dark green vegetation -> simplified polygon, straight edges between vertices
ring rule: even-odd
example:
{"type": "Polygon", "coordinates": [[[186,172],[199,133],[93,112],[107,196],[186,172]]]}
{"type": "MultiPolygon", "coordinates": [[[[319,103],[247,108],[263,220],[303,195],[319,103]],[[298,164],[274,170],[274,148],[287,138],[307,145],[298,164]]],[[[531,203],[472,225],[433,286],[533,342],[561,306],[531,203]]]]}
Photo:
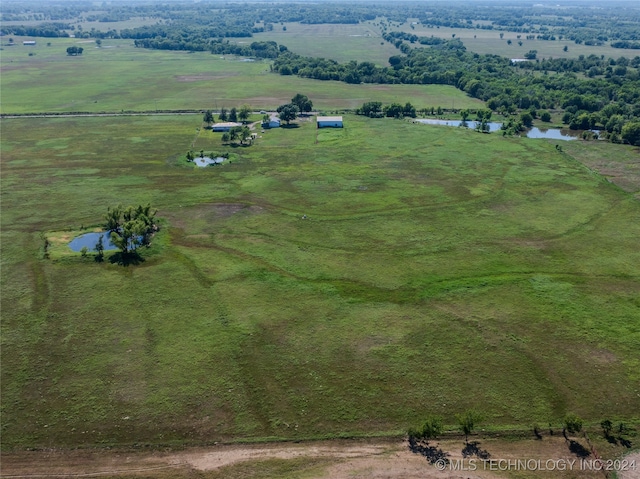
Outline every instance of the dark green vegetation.
{"type": "Polygon", "coordinates": [[[429,415],[440,416],[451,430],[459,413],[476,408],[484,415],[483,429],[529,428],[532,423],[561,425],[568,412],[582,417],[586,426],[597,427],[602,419],[637,421],[640,408],[639,314],[640,208],[638,201],[545,141],[508,138],[452,128],[417,125],[395,120],[346,115],[344,130],[316,130],[313,121],[302,121],[299,128],[269,130],[250,148],[234,148],[234,162],[198,170],[185,165],[184,151],[218,150],[221,136],[204,130],[193,140],[202,116],[110,118],[2,119],[2,433],[4,447],[128,443],[158,443],[361,434],[402,434],[408,426],[429,415]],[[152,203],[166,223],[138,267],[88,261],[77,254],[40,256],[44,233],[100,225],[107,205],[152,203]]]}
{"type": "Polygon", "coordinates": [[[82,55],[82,53],[84,49],[81,47],[71,46],[73,47],[68,47],[67,50],[66,49],[68,55],[73,56],[82,55]]]}
{"type": "Polygon", "coordinates": [[[151,210],[151,206],[148,204],[145,206],[139,205],[134,208],[133,206],[123,207],[121,204],[113,208],[109,207],[105,216],[105,229],[109,234],[112,243],[121,251],[122,255],[126,255],[135,250],[140,246],[150,246],[151,239],[155,231],[157,231],[157,226],[154,222],[156,212],[151,210]]]}

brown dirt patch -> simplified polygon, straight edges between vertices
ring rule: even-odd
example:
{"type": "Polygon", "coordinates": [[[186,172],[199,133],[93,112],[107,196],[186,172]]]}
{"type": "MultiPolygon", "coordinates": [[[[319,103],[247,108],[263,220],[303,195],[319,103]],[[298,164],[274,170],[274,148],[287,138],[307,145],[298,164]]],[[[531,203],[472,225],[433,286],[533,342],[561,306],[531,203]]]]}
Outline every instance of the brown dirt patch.
{"type": "MultiPolygon", "coordinates": [[[[213,204],[205,204],[194,206],[188,206],[170,212],[166,211],[160,212],[157,215],[167,218],[172,226],[185,230],[185,233],[189,233],[188,229],[190,224],[197,222],[204,222],[211,226],[215,225],[235,215],[251,215],[263,213],[264,208],[260,206],[237,203],[215,203],[213,204]]],[[[193,234],[204,233],[202,232],[195,233],[193,234]]]]}
{"type": "Polygon", "coordinates": [[[618,472],[618,479],[640,479],[640,451],[632,454],[628,455],[623,459],[627,461],[627,464],[632,464],[636,467],[634,469],[630,468],[624,471],[618,472]]]}
{"type": "Polygon", "coordinates": [[[613,363],[618,361],[618,357],[612,352],[608,350],[604,349],[597,350],[591,351],[589,357],[595,362],[599,364],[608,364],[613,363]]]}

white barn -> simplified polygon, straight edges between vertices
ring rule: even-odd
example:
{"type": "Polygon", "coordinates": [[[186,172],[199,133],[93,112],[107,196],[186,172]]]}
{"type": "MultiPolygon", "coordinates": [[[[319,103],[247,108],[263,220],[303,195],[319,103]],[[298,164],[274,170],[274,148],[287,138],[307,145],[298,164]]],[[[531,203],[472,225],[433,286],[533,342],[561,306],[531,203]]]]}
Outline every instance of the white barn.
{"type": "Polygon", "coordinates": [[[334,128],[343,128],[343,116],[317,116],[317,128],[331,127],[334,128]]]}
{"type": "Polygon", "coordinates": [[[241,123],[231,122],[226,122],[224,123],[217,123],[213,124],[212,129],[213,131],[218,132],[226,132],[230,131],[232,127],[242,126],[242,124],[241,123]]]}

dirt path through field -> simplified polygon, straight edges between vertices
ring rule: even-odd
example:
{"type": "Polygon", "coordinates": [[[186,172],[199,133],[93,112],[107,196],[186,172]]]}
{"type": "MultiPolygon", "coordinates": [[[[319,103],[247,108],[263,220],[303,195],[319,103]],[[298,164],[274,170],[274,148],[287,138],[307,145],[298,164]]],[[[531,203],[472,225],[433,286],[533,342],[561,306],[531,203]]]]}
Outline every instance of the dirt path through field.
{"type": "MultiPolygon", "coordinates": [[[[178,451],[105,450],[37,451],[2,453],[0,478],[70,477],[136,477],[140,472],[146,477],[176,478],[191,477],[190,471],[219,471],[222,477],[235,477],[233,468],[245,464],[252,464],[259,469],[260,462],[272,459],[288,460],[323,459],[323,464],[312,477],[320,479],[429,479],[495,479],[507,477],[527,477],[551,479],[568,477],[605,478],[602,472],[580,471],[576,456],[572,455],[561,438],[546,438],[542,441],[526,440],[515,441],[483,440],[478,444],[480,451],[490,452],[490,462],[480,460],[477,456],[463,457],[461,440],[448,440],[434,445],[447,452],[449,463],[431,464],[423,455],[410,452],[405,441],[385,440],[322,441],[299,443],[280,443],[253,445],[223,445],[189,448],[178,451]],[[523,460],[535,465],[531,470],[500,470],[499,460],[505,465],[510,460],[523,460]],[[567,475],[568,470],[560,470],[559,465],[573,464],[573,475],[567,475]]],[[[619,479],[640,479],[640,452],[624,458],[629,462],[635,460],[638,468],[619,473],[619,479]]]]}

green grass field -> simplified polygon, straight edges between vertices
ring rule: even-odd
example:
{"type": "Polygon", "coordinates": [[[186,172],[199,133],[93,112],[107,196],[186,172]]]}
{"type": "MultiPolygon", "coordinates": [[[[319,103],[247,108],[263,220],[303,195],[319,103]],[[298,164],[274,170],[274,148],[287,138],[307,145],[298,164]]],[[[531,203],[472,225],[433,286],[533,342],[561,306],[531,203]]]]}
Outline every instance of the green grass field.
{"type": "Polygon", "coordinates": [[[314,103],[314,107],[322,110],[353,109],[368,101],[411,103],[417,107],[436,106],[463,108],[477,108],[483,106],[481,102],[452,87],[439,85],[351,85],[340,82],[324,82],[270,73],[270,63],[261,61],[247,62],[231,56],[223,58],[202,52],[194,53],[136,49],[129,40],[104,40],[101,49],[91,40],[53,39],[49,42],[41,41],[34,47],[23,46],[21,38],[15,37],[18,45],[4,48],[0,62],[2,77],[2,113],[53,112],[85,111],[90,112],[133,110],[138,111],[229,108],[247,103],[257,109],[274,109],[279,105],[286,103],[298,92],[308,95],[314,103]],[[85,50],[81,57],[66,56],[66,48],[73,45],[82,46],[85,50]]]}
{"type": "Polygon", "coordinates": [[[305,25],[298,23],[287,23],[283,25],[274,25],[274,30],[270,32],[255,34],[254,41],[275,41],[279,44],[285,45],[292,51],[301,55],[334,59],[339,62],[347,62],[354,60],[360,62],[369,61],[381,66],[389,66],[388,58],[397,54],[398,50],[392,45],[382,39],[379,27],[374,26],[372,22],[365,22],[358,24],[321,24],[305,25]]]}
{"type": "MultiPolygon", "coordinates": [[[[345,129],[317,131],[311,121],[296,128],[266,131],[252,147],[228,147],[236,159],[218,168],[194,169],[180,160],[194,140],[201,119],[190,115],[107,118],[2,119],[2,435],[3,447],[66,446],[130,443],[179,443],[400,433],[428,414],[440,414],[452,425],[456,414],[472,407],[485,413],[484,429],[527,428],[534,422],[559,425],[564,414],[574,412],[593,425],[606,417],[637,421],[640,408],[640,278],[638,274],[640,213],[638,201],[544,140],[508,138],[452,128],[345,116],[345,129]],[[52,252],[51,259],[42,259],[43,238],[98,225],[108,206],[152,202],[164,222],[142,265],[125,267],[52,252]]],[[[219,134],[201,131],[193,149],[221,151],[219,134]]]]}

